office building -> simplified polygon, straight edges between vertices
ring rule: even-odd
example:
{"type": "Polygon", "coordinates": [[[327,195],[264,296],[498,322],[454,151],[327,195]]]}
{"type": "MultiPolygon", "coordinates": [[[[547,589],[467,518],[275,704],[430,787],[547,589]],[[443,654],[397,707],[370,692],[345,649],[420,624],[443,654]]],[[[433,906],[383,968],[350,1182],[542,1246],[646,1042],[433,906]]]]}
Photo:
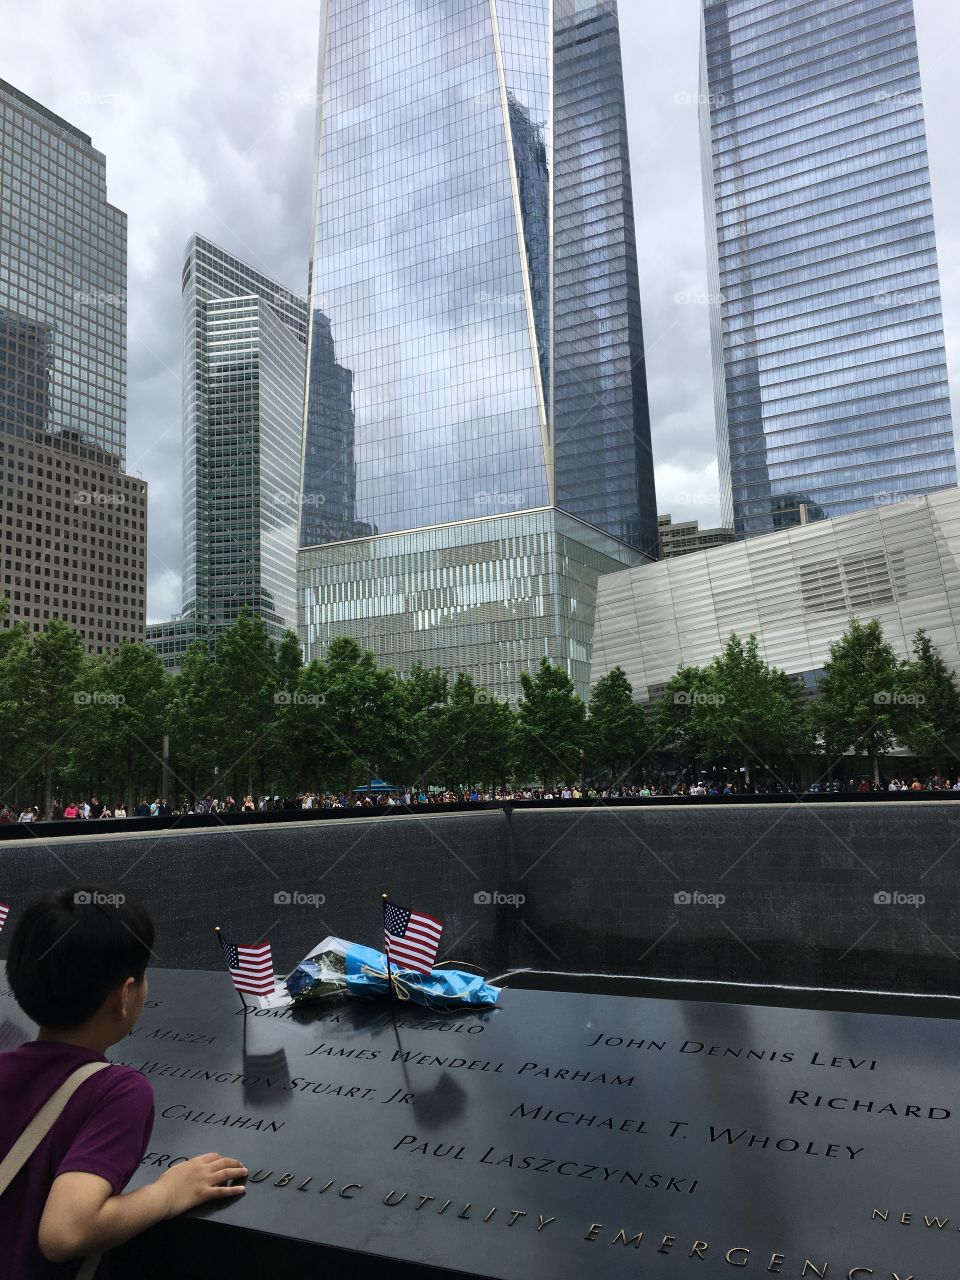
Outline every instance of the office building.
{"type": "Polygon", "coordinates": [[[955,487],[928,496],[877,506],[846,517],[825,520],[603,577],[599,585],[591,678],[595,681],[619,664],[625,671],[640,702],[656,700],[680,666],[705,666],[721,653],[731,634],[757,636],[761,656],[811,692],[829,656],[829,645],[842,637],[852,617],[879,620],[898,657],[910,657],[913,635],[924,628],[953,672],[960,678],[960,490],[955,487]]]}
{"type": "Polygon", "coordinates": [[[801,508],[810,519],[831,517],[937,490],[957,482],[922,98],[912,0],[817,0],[795,5],[776,0],[702,0],[702,143],[722,518],[742,538],[801,523],[801,508]]]}
{"type": "Polygon", "coordinates": [[[315,200],[299,586],[301,636],[308,657],[322,656],[334,635],[351,633],[384,663],[406,671],[414,660],[469,672],[502,696],[515,696],[520,673],[548,655],[587,689],[594,592],[600,571],[657,555],[657,528],[616,0],[539,0],[495,5],[424,0],[414,23],[401,0],[329,0],[322,19],[315,200]]]}
{"type": "Polygon", "coordinates": [[[699,521],[674,522],[670,514],[658,516],[658,523],[660,538],[660,559],[667,559],[699,552],[734,540],[734,534],[732,529],[721,527],[710,529],[699,529],[699,521]]]}
{"type": "Polygon", "coordinates": [[[261,617],[275,641],[296,625],[295,581],[307,326],[307,301],[207,239],[195,234],[189,242],[181,279],[184,333],[183,427],[184,556],[182,617],[150,626],[147,639],[171,669],[177,667],[189,643],[202,638],[210,644],[244,612],[261,617]]]}
{"type": "Polygon", "coordinates": [[[7,628],[20,621],[38,633],[55,617],[74,626],[90,653],[104,653],[144,636],[146,575],[146,483],[125,473],[126,393],[126,215],[107,201],[105,157],[93,147],[89,136],[6,82],[0,81],[0,512],[0,592],[10,605],[0,624],[7,628]]]}

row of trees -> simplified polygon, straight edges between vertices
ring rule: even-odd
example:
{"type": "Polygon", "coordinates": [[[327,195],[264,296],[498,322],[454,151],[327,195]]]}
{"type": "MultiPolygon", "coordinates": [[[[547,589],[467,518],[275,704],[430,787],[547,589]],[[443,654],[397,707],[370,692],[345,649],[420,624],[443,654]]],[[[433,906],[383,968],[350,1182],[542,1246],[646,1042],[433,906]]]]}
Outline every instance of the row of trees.
{"type": "Polygon", "coordinates": [[[168,800],[214,793],[296,794],[305,790],[349,790],[375,776],[422,787],[586,780],[622,782],[679,766],[736,765],[749,776],[761,764],[775,772],[805,757],[841,758],[849,750],[868,758],[877,778],[881,756],[897,742],[942,767],[960,730],[960,698],[946,666],[923,631],[916,633],[911,660],[899,661],[877,622],[854,622],[834,646],[816,699],[809,699],[791,677],[762,661],[755,638],[731,637],[722,654],[704,668],[681,667],[651,708],[639,706],[624,672],[617,667],[595,685],[588,704],[578,697],[570,677],[545,659],[536,672],[521,676],[522,695],[514,707],[488,694],[463,673],[451,682],[444,673],[417,666],[405,677],[381,667],[349,637],[333,641],[324,660],[304,665],[295,635],[274,646],[259,618],[244,616],[220,636],[212,655],[203,643],[191,647],[177,676],[170,676],[151,649],[131,643],[109,658],[87,656],[76,632],[58,620],[36,635],[19,625],[0,632],[0,792],[5,803],[39,802],[48,810],[54,796],[100,794],[115,802],[161,793],[164,743],[169,740],[168,800]]]}
{"type": "Polygon", "coordinates": [[[681,667],[666,688],[653,713],[663,748],[680,759],[711,762],[723,759],[738,761],[748,777],[758,763],[777,767],[813,755],[837,763],[848,753],[867,758],[872,779],[879,782],[881,757],[898,745],[932,764],[941,775],[951,760],[960,769],[955,749],[960,732],[960,698],[951,673],[926,632],[920,629],[912,639],[912,658],[900,661],[876,619],[865,623],[853,618],[841,639],[830,645],[830,656],[812,699],[789,675],[763,662],[754,635],[745,642],[732,635],[721,654],[705,668],[681,667]]]}

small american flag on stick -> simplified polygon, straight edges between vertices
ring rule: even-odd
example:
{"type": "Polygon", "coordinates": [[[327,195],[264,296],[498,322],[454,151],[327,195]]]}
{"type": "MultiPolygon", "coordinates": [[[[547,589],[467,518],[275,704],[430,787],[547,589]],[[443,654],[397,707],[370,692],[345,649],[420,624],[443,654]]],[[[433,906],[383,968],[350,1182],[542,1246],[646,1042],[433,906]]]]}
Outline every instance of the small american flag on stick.
{"type": "Polygon", "coordinates": [[[0,930],[2,930],[10,910],[9,906],[7,904],[0,902],[0,930]]]}
{"type": "Polygon", "coordinates": [[[403,908],[384,899],[384,917],[385,949],[389,960],[398,968],[429,974],[435,962],[443,923],[430,916],[403,908]]]}
{"type": "Polygon", "coordinates": [[[253,946],[227,943],[220,932],[217,933],[234,985],[238,992],[261,996],[269,996],[274,994],[275,988],[271,943],[267,942],[253,946]]]}

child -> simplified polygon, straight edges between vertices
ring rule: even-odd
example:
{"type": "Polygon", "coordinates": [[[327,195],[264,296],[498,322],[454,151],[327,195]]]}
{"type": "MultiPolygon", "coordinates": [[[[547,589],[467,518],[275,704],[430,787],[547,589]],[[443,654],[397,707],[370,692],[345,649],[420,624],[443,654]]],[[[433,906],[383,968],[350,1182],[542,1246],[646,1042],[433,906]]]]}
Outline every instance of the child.
{"type": "MultiPolygon", "coordinates": [[[[81,1082],[51,1129],[0,1197],[0,1236],[4,1274],[23,1280],[75,1277],[85,1258],[118,1245],[149,1227],[208,1200],[240,1196],[245,1188],[226,1184],[248,1173],[238,1161],[214,1154],[202,1155],[166,1171],[154,1182],[128,1194],[121,1194],[145,1152],[154,1120],[151,1083],[135,1069],[108,1064],[81,1082]]],[[[37,1040],[0,1054],[0,1166],[28,1124],[68,1077],[87,1064],[106,1064],[105,1051],[125,1037],[140,1017],[147,994],[145,971],[155,938],[152,923],[144,908],[97,886],[78,886],[40,898],[19,914],[7,962],[8,982],[21,1009],[40,1026],[37,1040]]]]}

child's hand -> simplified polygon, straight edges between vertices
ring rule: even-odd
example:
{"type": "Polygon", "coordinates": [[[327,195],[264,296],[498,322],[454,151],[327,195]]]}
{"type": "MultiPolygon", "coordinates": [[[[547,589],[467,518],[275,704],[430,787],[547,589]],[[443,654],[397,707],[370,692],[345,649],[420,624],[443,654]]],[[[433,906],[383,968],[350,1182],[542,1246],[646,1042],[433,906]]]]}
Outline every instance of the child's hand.
{"type": "Polygon", "coordinates": [[[245,1186],[225,1186],[225,1182],[246,1177],[249,1170],[234,1158],[222,1157],[216,1153],[208,1153],[191,1159],[164,1172],[157,1181],[158,1190],[162,1190],[168,1202],[167,1217],[172,1217],[209,1200],[241,1196],[245,1190],[245,1186]]]}

